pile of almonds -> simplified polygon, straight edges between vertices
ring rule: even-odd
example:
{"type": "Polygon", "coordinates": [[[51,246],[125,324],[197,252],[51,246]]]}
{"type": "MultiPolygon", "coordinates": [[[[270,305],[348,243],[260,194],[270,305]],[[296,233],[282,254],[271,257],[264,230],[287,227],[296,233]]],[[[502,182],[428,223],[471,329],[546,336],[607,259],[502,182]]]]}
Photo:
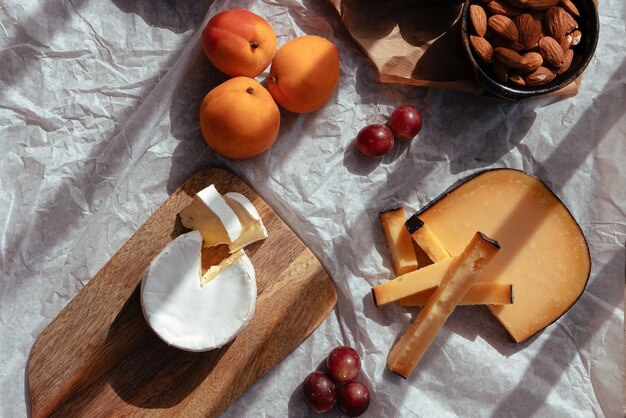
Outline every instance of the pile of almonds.
{"type": "Polygon", "coordinates": [[[547,83],[570,68],[574,55],[573,47],[580,43],[582,35],[576,18],[580,18],[579,10],[571,0],[479,0],[470,6],[469,15],[475,34],[470,36],[470,42],[475,53],[484,64],[488,64],[492,74],[497,81],[504,84],[508,83],[517,86],[539,86],[547,83]]]}

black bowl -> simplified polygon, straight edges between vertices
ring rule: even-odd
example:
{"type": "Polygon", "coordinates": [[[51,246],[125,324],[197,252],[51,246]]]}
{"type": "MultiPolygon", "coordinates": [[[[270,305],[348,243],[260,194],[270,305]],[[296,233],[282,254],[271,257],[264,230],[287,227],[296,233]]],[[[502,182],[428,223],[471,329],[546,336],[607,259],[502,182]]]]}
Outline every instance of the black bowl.
{"type": "Polygon", "coordinates": [[[466,0],[463,7],[461,18],[461,34],[464,47],[475,73],[478,83],[490,92],[500,97],[511,100],[517,100],[545,94],[561,89],[578,78],[588,65],[595,51],[599,35],[599,20],[597,8],[593,0],[573,0],[581,13],[581,18],[577,19],[582,35],[581,41],[576,47],[573,62],[567,71],[559,75],[552,81],[544,85],[533,87],[520,87],[502,84],[496,80],[484,66],[475,59],[470,43],[469,37],[472,32],[472,28],[469,19],[469,10],[474,1],[466,0]]]}

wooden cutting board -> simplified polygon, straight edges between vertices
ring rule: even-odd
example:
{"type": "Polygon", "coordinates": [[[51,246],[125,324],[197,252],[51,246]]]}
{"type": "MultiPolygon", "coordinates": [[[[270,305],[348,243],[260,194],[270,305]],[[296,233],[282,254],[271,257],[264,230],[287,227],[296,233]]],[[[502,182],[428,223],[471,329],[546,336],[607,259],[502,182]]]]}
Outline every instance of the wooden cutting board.
{"type": "MultiPolygon", "coordinates": [[[[192,176],[164,203],[43,331],[34,343],[27,367],[33,417],[62,416],[156,416],[201,417],[217,415],[243,394],[256,380],[289,354],[325,319],[337,302],[333,282],[317,259],[296,235],[253,190],[229,172],[218,169],[207,169],[192,176]],[[257,208],[268,230],[269,239],[249,245],[246,250],[256,270],[258,294],[255,316],[246,329],[232,342],[221,349],[203,353],[189,353],[168,346],[153,333],[144,319],[139,301],[139,286],[144,271],[152,259],[175,237],[185,232],[176,213],[190,202],[195,193],[213,183],[221,193],[236,191],[248,197],[257,208]]],[[[203,249],[203,267],[224,257],[227,251],[223,248],[203,249]]]]}

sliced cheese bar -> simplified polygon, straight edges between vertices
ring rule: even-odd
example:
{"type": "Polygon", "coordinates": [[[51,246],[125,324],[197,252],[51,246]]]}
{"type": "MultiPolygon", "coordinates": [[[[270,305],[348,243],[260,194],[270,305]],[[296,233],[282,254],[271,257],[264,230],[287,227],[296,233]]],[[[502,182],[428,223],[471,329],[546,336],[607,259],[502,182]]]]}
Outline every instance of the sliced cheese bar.
{"type": "MultiPolygon", "coordinates": [[[[514,303],[514,297],[513,286],[507,283],[491,282],[475,282],[472,286],[460,301],[458,305],[508,305],[514,303]]],[[[435,292],[437,288],[432,288],[399,300],[400,306],[422,306],[426,304],[428,300],[435,292]]]]}
{"type": "Polygon", "coordinates": [[[451,265],[454,258],[449,257],[437,263],[432,264],[415,271],[407,273],[394,279],[381,284],[372,289],[372,294],[374,299],[374,303],[378,306],[383,306],[389,303],[395,302],[413,294],[437,288],[451,265]]]}
{"type": "Polygon", "coordinates": [[[418,269],[418,264],[411,237],[404,225],[406,221],[406,216],[403,208],[395,208],[380,213],[379,215],[391,255],[393,265],[396,275],[401,275],[418,269]]]}
{"type": "Polygon", "coordinates": [[[520,344],[559,318],[576,302],[584,290],[589,276],[591,263],[588,246],[580,228],[563,203],[538,179],[520,171],[508,169],[498,169],[481,172],[474,175],[436,199],[416,214],[430,229],[434,245],[441,244],[454,256],[462,252],[465,244],[478,229],[498,241],[503,249],[497,258],[481,275],[480,281],[492,280],[513,284],[515,291],[515,303],[510,305],[489,306],[489,310],[502,324],[516,342],[520,344]]]}
{"type": "Polygon", "coordinates": [[[450,254],[433,233],[430,229],[418,216],[415,215],[405,222],[405,227],[411,236],[434,263],[438,262],[450,257],[450,254]]]}
{"type": "Polygon", "coordinates": [[[398,341],[391,351],[388,357],[388,368],[393,372],[407,378],[422,358],[452,312],[477,279],[484,267],[490,263],[500,248],[497,242],[492,240],[481,233],[477,232],[461,254],[453,262],[437,289],[420,312],[405,334],[398,341]]]}
{"type": "MultiPolygon", "coordinates": [[[[450,257],[442,261],[427,266],[415,271],[410,272],[372,288],[372,293],[375,305],[380,307],[390,303],[398,301],[404,306],[422,306],[429,295],[433,293],[439,285],[453,262],[457,257],[450,257]]],[[[460,304],[464,305],[481,304],[512,304],[512,288],[510,283],[491,282],[475,283],[460,304]]]]}

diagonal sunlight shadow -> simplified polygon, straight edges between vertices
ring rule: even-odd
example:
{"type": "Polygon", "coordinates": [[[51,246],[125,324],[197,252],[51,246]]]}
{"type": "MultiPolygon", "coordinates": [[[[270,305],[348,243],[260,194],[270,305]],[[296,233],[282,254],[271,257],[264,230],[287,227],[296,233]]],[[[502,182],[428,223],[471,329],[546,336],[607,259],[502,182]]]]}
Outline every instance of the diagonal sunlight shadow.
{"type": "MultiPolygon", "coordinates": [[[[551,178],[558,177],[557,193],[562,189],[564,184],[572,178],[576,171],[585,160],[606,137],[607,133],[626,111],[626,97],[622,89],[612,89],[603,91],[594,101],[609,101],[615,103],[610,114],[604,115],[602,124],[593,140],[583,141],[576,133],[585,127],[593,126],[596,113],[588,112],[574,125],[565,139],[536,170],[537,176],[545,178],[551,178]],[[575,155],[568,155],[564,152],[573,140],[579,140],[580,146],[576,148],[575,155]],[[556,175],[550,170],[553,166],[558,168],[556,175]],[[564,168],[562,163],[565,158],[568,162],[564,168]]],[[[544,358],[552,352],[554,336],[550,336],[544,343],[526,371],[515,389],[504,399],[500,403],[492,415],[493,418],[504,416],[510,410],[523,410],[527,416],[533,415],[544,403],[550,391],[543,391],[540,396],[530,392],[532,383],[536,376],[541,376],[551,387],[555,384],[568,367],[578,351],[572,350],[563,353],[562,357],[554,360],[559,370],[549,370],[543,367],[542,363],[544,358]]],[[[606,319],[607,315],[602,316],[600,320],[594,320],[588,312],[578,313],[583,308],[581,303],[576,303],[568,313],[568,317],[575,317],[582,323],[588,322],[586,329],[598,330],[599,326],[606,319]]],[[[595,275],[596,279],[587,285],[584,295],[597,286],[602,286],[603,282],[598,278],[603,277],[609,277],[608,273],[615,264],[622,262],[624,255],[617,253],[609,262],[602,271],[595,275]]],[[[626,70],[626,60],[624,60],[607,83],[609,85],[618,80],[626,70]]],[[[584,345],[589,342],[596,333],[592,331],[579,341],[584,345]]],[[[617,299],[613,305],[620,302],[617,299]]]]}
{"type": "MultiPolygon", "coordinates": [[[[29,48],[30,44],[25,41],[20,56],[21,60],[19,66],[12,66],[10,69],[5,67],[0,73],[0,82],[6,83],[7,86],[15,85],[16,81],[21,79],[28,75],[28,71],[32,68],[31,64],[36,61],[41,59],[40,49],[29,48]]],[[[61,13],[57,16],[53,25],[48,25],[48,38],[52,39],[58,31],[65,26],[66,22],[71,18],[69,8],[57,8],[61,13]]],[[[26,28],[30,28],[39,26],[42,20],[41,15],[45,15],[43,2],[37,14],[35,13],[20,23],[19,27],[26,28]]],[[[13,53],[13,48],[7,48],[0,51],[0,61],[4,65],[11,60],[5,60],[4,56],[13,53]]],[[[73,0],[72,5],[75,10],[79,10],[86,0],[73,0]]],[[[9,89],[0,89],[0,102],[1,104],[9,93],[9,89]]],[[[42,49],[47,49],[47,45],[37,44],[42,49]]],[[[31,36],[30,41],[34,41],[31,36]]]]}
{"type": "MultiPolygon", "coordinates": [[[[575,133],[585,126],[589,126],[593,122],[588,120],[596,115],[592,112],[586,113],[572,128],[568,136],[557,146],[544,163],[537,168],[536,173],[540,178],[552,179],[551,184],[555,183],[554,176],[548,175],[549,171],[545,168],[559,167],[558,186],[554,188],[557,192],[562,191],[563,185],[572,178],[585,160],[605,138],[608,131],[626,111],[626,98],[620,90],[613,89],[603,92],[594,101],[608,101],[621,103],[612,107],[613,112],[608,115],[604,115],[602,127],[594,138],[577,147],[574,155],[567,155],[565,151],[572,147],[572,141],[580,139],[575,133]],[[566,159],[565,169],[559,168],[564,164],[558,164],[562,159],[566,159]]],[[[554,336],[550,336],[546,341],[535,358],[516,389],[500,404],[493,416],[494,418],[502,416],[517,402],[519,408],[529,415],[537,411],[544,402],[548,392],[541,396],[534,396],[529,401],[527,388],[537,374],[541,376],[553,386],[566,369],[577,352],[572,350],[557,360],[558,370],[552,369],[548,372],[541,372],[543,359],[549,356],[552,351],[554,336]],[[544,377],[542,373],[547,373],[544,377]]],[[[613,267],[615,263],[621,263],[622,254],[613,257],[607,267],[600,272],[600,276],[606,275],[613,267]]],[[[621,75],[626,67],[626,59],[611,78],[608,84],[621,75]]],[[[525,238],[529,236],[541,225],[537,223],[528,226],[524,231],[525,238]]],[[[508,217],[512,221],[519,220],[524,214],[516,210],[508,217]]],[[[572,310],[568,317],[576,316],[579,311],[583,309],[582,304],[577,304],[572,310]]],[[[597,329],[607,316],[603,316],[601,320],[590,324],[588,329],[597,329]]],[[[599,285],[600,281],[596,279],[587,289],[591,289],[599,285]]],[[[589,341],[594,334],[592,332],[582,343],[589,341]]]]}
{"type": "MultiPolygon", "coordinates": [[[[596,117],[600,116],[591,109],[584,114],[571,129],[566,137],[553,151],[545,161],[536,168],[536,174],[539,178],[548,179],[555,185],[555,193],[560,192],[562,188],[574,175],[577,169],[582,165],[585,160],[606,137],[609,131],[626,112],[626,93],[624,88],[620,89],[613,88],[603,90],[601,94],[593,99],[593,103],[604,102],[613,102],[610,113],[602,115],[602,119],[596,117]],[[593,138],[583,138],[577,134],[585,130],[593,125],[595,134],[593,138]],[[572,146],[573,142],[577,142],[577,147],[572,146]],[[574,152],[566,152],[571,149],[574,152]]],[[[610,86],[617,82],[626,72],[626,58],[616,70],[604,86],[610,86]]]]}
{"type": "MultiPolygon", "coordinates": [[[[164,76],[156,74],[155,78],[160,80],[122,123],[115,127],[114,134],[94,146],[89,155],[73,169],[72,175],[60,180],[54,192],[46,199],[45,206],[35,213],[30,222],[31,226],[4,250],[9,254],[19,255],[24,254],[31,255],[23,245],[28,242],[46,242],[46,248],[39,248],[30,258],[30,265],[48,254],[48,250],[57,247],[60,242],[64,240],[71,229],[80,222],[85,220],[84,208],[78,206],[70,197],[76,184],[88,185],[84,198],[91,211],[95,213],[107,197],[114,193],[117,187],[133,169],[139,159],[153,144],[145,141],[139,143],[135,138],[145,134],[146,129],[152,129],[155,133],[154,138],[158,138],[158,126],[150,123],[162,116],[159,111],[144,104],[152,102],[149,97],[173,90],[168,81],[176,76],[177,65],[181,58],[171,64],[170,72],[164,76]],[[54,227],[50,228],[50,219],[54,220],[54,227]],[[45,235],[45,239],[40,238],[45,235]]],[[[26,271],[15,271],[19,263],[11,263],[7,272],[12,281],[11,287],[20,287],[26,284],[30,278],[39,275],[38,270],[26,271]],[[21,280],[15,280],[17,275],[21,280]]],[[[80,236],[76,238],[76,245],[80,245],[88,237],[80,236]]],[[[75,5],[77,9],[84,0],[78,0],[75,5]]],[[[184,51],[180,51],[179,56],[184,56],[184,51]]],[[[0,89],[0,101],[3,93],[0,89]]],[[[88,231],[88,225],[82,231],[88,231]]],[[[19,73],[13,77],[20,77],[19,73]]]]}
{"type": "MultiPolygon", "coordinates": [[[[29,228],[19,235],[17,240],[10,243],[2,250],[19,258],[29,254],[24,242],[45,242],[45,248],[41,247],[36,248],[36,253],[28,260],[30,268],[37,263],[64,240],[71,229],[86,218],[83,208],[73,204],[68,206],[62,202],[73,203],[71,197],[76,184],[89,184],[90,190],[85,190],[85,199],[89,204],[92,212],[96,212],[106,198],[115,192],[116,187],[133,169],[137,159],[150,147],[151,143],[138,143],[134,139],[155,117],[159,117],[158,112],[148,109],[143,105],[155,91],[166,89],[168,75],[157,74],[154,80],[162,79],[160,83],[155,83],[153,88],[135,107],[124,121],[115,127],[114,133],[94,146],[88,155],[71,168],[71,175],[58,181],[55,189],[31,219],[29,228]],[[54,220],[54,225],[50,224],[49,219],[54,220]],[[44,233],[46,239],[39,239],[44,233]]],[[[22,270],[18,262],[9,263],[6,271],[10,284],[6,287],[15,289],[26,285],[31,279],[41,274],[38,269],[22,270]]],[[[63,17],[48,29],[51,36],[62,28],[70,17],[68,10],[63,10],[63,17]]],[[[22,63],[24,71],[29,68],[29,64],[38,59],[38,54],[24,54],[22,63]]],[[[27,370],[25,374],[25,399],[27,415],[31,415],[27,370]]],[[[90,237],[84,236],[89,230],[89,224],[83,227],[83,236],[78,236],[75,241],[78,246],[90,237]]],[[[23,22],[21,26],[28,27],[41,20],[38,14],[23,22]]],[[[9,73],[13,80],[18,80],[26,75],[18,69],[9,73]]],[[[85,0],[74,0],[71,5],[78,11],[85,0]]],[[[169,67],[174,68],[179,58],[175,56],[169,67]]],[[[0,90],[0,103],[3,99],[4,90],[0,90]]],[[[176,55],[183,56],[182,50],[176,55]]],[[[58,274],[62,274],[62,270],[58,269],[58,274]]],[[[3,71],[0,76],[8,74],[3,71]]],[[[150,79],[147,84],[152,84],[150,79]]]]}
{"type": "MultiPolygon", "coordinates": [[[[499,418],[505,416],[511,416],[511,411],[523,411],[523,416],[533,416],[545,403],[550,391],[544,388],[552,388],[559,380],[572,361],[579,353],[578,349],[562,350],[560,356],[553,356],[555,335],[553,334],[544,342],[517,385],[506,398],[502,399],[491,415],[492,418],[499,418]],[[546,384],[541,389],[535,387],[537,380],[541,380],[546,384]],[[546,367],[545,361],[546,357],[552,360],[551,367],[546,367]]],[[[598,279],[589,284],[580,302],[576,304],[568,311],[567,316],[578,327],[590,331],[577,339],[577,342],[581,347],[589,343],[600,327],[611,314],[608,310],[589,312],[588,306],[581,303],[588,291],[598,287],[604,286],[604,282],[598,279]]],[[[597,272],[597,277],[609,277],[613,270],[619,268],[623,272],[624,252],[617,252],[601,271],[597,272]]],[[[617,294],[615,303],[619,302],[622,294],[617,294]]],[[[561,319],[554,324],[562,323],[561,319]]]]}

